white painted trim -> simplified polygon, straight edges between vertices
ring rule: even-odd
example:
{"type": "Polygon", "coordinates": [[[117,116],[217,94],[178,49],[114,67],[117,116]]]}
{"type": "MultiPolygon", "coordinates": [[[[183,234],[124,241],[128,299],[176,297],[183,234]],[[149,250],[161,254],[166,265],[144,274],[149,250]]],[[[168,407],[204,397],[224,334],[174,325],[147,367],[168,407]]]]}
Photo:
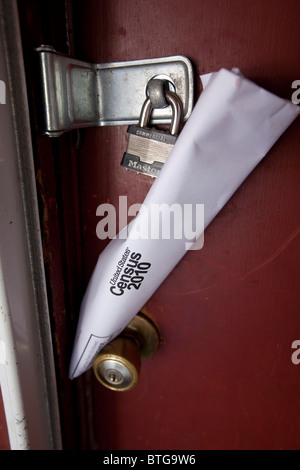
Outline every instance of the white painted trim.
{"type": "Polygon", "coordinates": [[[0,258],[0,335],[1,339],[0,380],[2,395],[4,404],[7,427],[9,436],[10,444],[12,450],[25,450],[29,448],[29,442],[28,429],[25,410],[22,395],[21,385],[18,370],[18,363],[11,316],[10,313],[2,268],[0,258]]]}

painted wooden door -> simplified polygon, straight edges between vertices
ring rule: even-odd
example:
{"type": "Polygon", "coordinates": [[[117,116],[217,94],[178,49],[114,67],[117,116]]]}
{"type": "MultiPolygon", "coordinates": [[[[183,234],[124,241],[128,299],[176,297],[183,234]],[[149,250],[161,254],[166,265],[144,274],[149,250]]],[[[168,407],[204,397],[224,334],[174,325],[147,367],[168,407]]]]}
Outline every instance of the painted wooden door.
{"type": "MultiPolygon", "coordinates": [[[[204,244],[201,250],[188,253],[146,304],[144,310],[158,322],[164,342],[155,356],[143,362],[139,384],[132,392],[116,393],[105,389],[92,377],[87,383],[92,393],[85,394],[79,385],[84,408],[87,401],[91,404],[95,447],[104,449],[299,449],[300,415],[300,366],[292,348],[293,342],[300,339],[299,243],[300,221],[300,123],[298,119],[286,132],[238,190],[206,230],[204,244]]],[[[244,75],[283,98],[292,99],[292,82],[300,79],[300,4],[298,0],[101,0],[88,0],[84,2],[72,2],[72,36],[76,58],[97,63],[140,59],[182,54],[193,62],[196,100],[201,91],[199,75],[225,68],[239,67],[244,75]]],[[[49,238],[56,229],[58,211],[68,234],[62,259],[68,258],[65,288],[72,299],[82,295],[95,266],[98,256],[109,241],[96,238],[97,206],[108,201],[118,207],[119,195],[128,195],[128,203],[142,203],[152,183],[150,178],[124,171],[120,163],[126,144],[126,127],[87,128],[81,132],[75,160],[61,150],[53,164],[44,162],[49,144],[38,138],[39,155],[38,164],[42,169],[38,174],[45,225],[45,246],[49,248],[49,238]],[[71,196],[59,199],[47,189],[47,181],[59,167],[61,194],[76,181],[79,189],[74,203],[71,196]],[[75,290],[73,279],[75,258],[79,261],[82,290],[75,290]],[[75,219],[79,228],[80,242],[69,231],[75,219]],[[67,213],[69,205],[77,209],[67,213]]],[[[53,316],[60,382],[59,392],[63,398],[69,386],[67,375],[68,355],[72,339],[62,310],[53,308],[53,316]]],[[[52,246],[46,253],[52,304],[60,306],[58,298],[61,292],[60,277],[54,275],[63,271],[58,262],[53,266],[55,251],[52,246]]],[[[66,433],[72,433],[73,416],[62,399],[66,433]]],[[[75,326],[78,313],[75,307],[71,322],[75,326]]],[[[33,20],[25,13],[27,25],[33,20]]],[[[62,149],[66,147],[64,139],[60,144],[62,149]]]]}
{"type": "Polygon", "coordinates": [[[10,448],[9,444],[9,440],[7,427],[5,413],[2,395],[2,393],[0,393],[0,450],[6,450],[10,448]]]}
{"type": "MultiPolygon", "coordinates": [[[[299,245],[300,217],[299,207],[300,197],[300,126],[296,121],[206,230],[203,250],[188,253],[146,305],[144,310],[155,318],[161,329],[163,343],[156,356],[143,362],[139,385],[132,391],[120,394],[105,390],[99,383],[93,382],[94,414],[98,446],[103,449],[188,449],[299,448],[299,367],[292,362],[292,342],[300,338],[299,245]]],[[[300,78],[300,32],[298,22],[300,7],[298,0],[241,0],[186,0],[146,1],[123,0],[74,2],[76,55],[89,61],[100,62],[121,61],[181,54],[191,59],[194,68],[197,98],[200,92],[199,75],[222,68],[239,67],[246,76],[283,97],[291,99],[293,81],[300,78]]],[[[119,195],[127,195],[131,203],[142,202],[152,182],[148,177],[123,172],[120,162],[126,143],[126,128],[87,129],[84,134],[79,165],[85,277],[89,279],[99,254],[107,242],[101,242],[96,236],[96,209],[99,204],[109,201],[117,207],[119,195]]]]}

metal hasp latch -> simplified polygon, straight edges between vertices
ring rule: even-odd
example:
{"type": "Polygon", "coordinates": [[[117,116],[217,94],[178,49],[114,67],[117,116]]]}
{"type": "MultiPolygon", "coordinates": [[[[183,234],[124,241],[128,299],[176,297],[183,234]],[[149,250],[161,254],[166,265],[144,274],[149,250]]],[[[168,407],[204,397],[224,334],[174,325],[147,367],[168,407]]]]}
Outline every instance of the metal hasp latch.
{"type": "MultiPolygon", "coordinates": [[[[41,132],[49,136],[58,136],[66,131],[84,127],[122,125],[136,124],[139,120],[141,106],[147,95],[147,83],[154,78],[166,80],[170,90],[177,94],[183,104],[183,121],[187,120],[192,110],[194,89],[193,80],[193,72],[191,62],[185,56],[176,56],[143,60],[98,64],[93,64],[78,60],[62,55],[49,46],[41,46],[36,48],[41,76],[42,106],[42,118],[41,132]]],[[[172,116],[171,106],[153,110],[151,124],[170,124],[172,116]]]]}

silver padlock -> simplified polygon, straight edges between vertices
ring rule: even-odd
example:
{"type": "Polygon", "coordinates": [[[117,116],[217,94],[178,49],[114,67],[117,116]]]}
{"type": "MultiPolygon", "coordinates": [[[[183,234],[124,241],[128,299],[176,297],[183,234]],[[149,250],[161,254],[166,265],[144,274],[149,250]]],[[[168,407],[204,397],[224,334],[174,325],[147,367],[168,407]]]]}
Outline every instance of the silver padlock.
{"type": "Polygon", "coordinates": [[[174,93],[170,91],[165,91],[166,100],[171,105],[172,111],[172,119],[169,132],[147,127],[152,109],[152,104],[149,96],[145,101],[142,107],[138,125],[130,125],[127,130],[128,138],[127,149],[123,156],[121,163],[122,166],[138,173],[148,175],[153,177],[157,177],[163,165],[166,161],[176,141],[182,117],[182,105],[178,96],[174,93]]]}

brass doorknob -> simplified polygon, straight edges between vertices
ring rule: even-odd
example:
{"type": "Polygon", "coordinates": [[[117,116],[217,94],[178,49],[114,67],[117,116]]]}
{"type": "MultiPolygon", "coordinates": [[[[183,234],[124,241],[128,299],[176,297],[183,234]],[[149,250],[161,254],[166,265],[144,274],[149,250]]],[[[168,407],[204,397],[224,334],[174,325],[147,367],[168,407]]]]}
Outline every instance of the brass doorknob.
{"type": "Polygon", "coordinates": [[[133,389],[138,383],[141,365],[141,360],[151,357],[159,348],[160,340],[160,336],[158,328],[154,322],[148,317],[140,312],[133,319],[125,329],[120,336],[115,339],[105,347],[96,358],[93,365],[93,369],[96,377],[101,384],[110,389],[116,391],[127,391],[133,389]]]}

